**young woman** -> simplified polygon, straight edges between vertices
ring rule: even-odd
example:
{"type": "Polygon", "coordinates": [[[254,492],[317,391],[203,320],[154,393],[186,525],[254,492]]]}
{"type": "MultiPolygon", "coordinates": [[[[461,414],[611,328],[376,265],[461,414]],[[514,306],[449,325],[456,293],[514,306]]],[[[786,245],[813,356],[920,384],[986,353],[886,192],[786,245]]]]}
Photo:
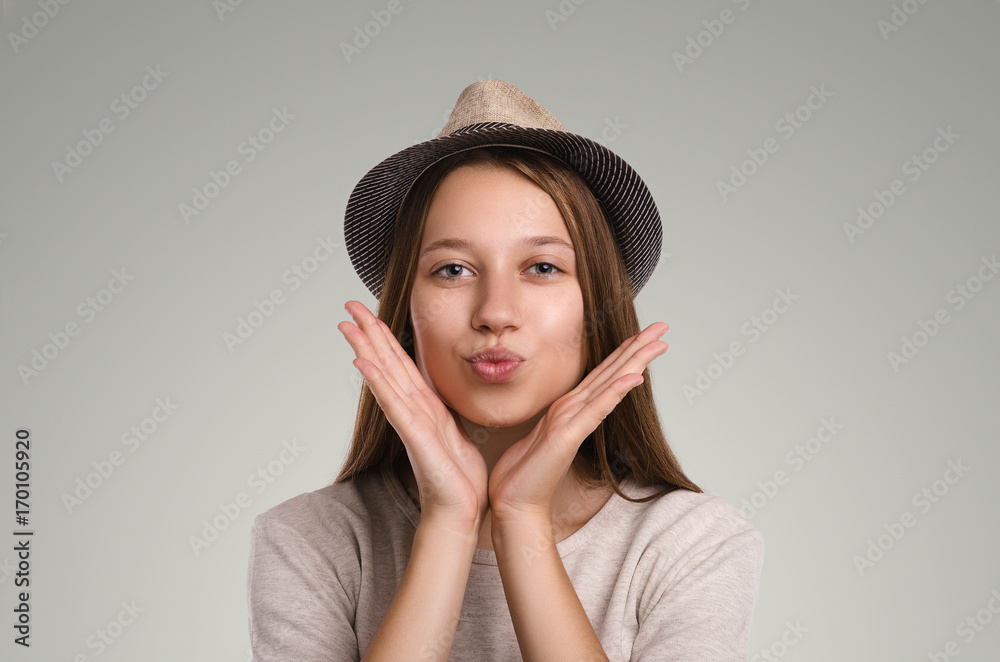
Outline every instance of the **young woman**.
{"type": "Polygon", "coordinates": [[[633,300],[655,267],[660,247],[660,220],[646,188],[632,169],[608,149],[569,132],[538,104],[504,81],[484,81],[466,88],[440,137],[402,151],[370,171],[353,192],[344,228],[353,264],[379,302],[377,316],[357,300],[344,306],[352,319],[337,326],[357,355],[354,364],[364,379],[352,446],[334,484],[286,501],[254,519],[248,578],[249,626],[255,660],[559,660],[745,661],[763,554],[763,538],[732,504],[701,491],[682,471],[661,430],[646,366],[667,349],[662,321],[640,330],[633,300]]]}

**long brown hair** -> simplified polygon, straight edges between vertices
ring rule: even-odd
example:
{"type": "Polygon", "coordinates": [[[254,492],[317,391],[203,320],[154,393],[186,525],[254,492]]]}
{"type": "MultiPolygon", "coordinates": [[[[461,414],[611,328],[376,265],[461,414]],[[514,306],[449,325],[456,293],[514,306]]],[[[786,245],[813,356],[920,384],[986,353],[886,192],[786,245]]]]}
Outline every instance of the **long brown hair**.
{"type": "MultiPolygon", "coordinates": [[[[447,173],[460,166],[511,168],[527,176],[553,199],[564,220],[577,255],[577,273],[582,291],[585,317],[581,341],[586,345],[586,375],[628,338],[640,332],[628,276],[602,206],[578,174],[565,163],[541,151],[513,146],[486,146],[459,152],[434,163],[414,183],[400,207],[376,317],[384,321],[414,362],[413,333],[409,312],[410,295],[428,210],[435,191],[447,173]]],[[[644,382],[631,389],[582,444],[574,462],[585,485],[595,488],[611,486],[616,494],[629,501],[644,502],[676,489],[703,492],[683,472],[661,429],[648,368],[643,371],[644,382]],[[640,485],[666,487],[662,491],[642,499],[632,499],[621,492],[619,481],[628,474],[640,485]]],[[[335,483],[345,482],[372,469],[391,468],[397,460],[408,461],[405,448],[364,380],[350,449],[335,483]]]]}

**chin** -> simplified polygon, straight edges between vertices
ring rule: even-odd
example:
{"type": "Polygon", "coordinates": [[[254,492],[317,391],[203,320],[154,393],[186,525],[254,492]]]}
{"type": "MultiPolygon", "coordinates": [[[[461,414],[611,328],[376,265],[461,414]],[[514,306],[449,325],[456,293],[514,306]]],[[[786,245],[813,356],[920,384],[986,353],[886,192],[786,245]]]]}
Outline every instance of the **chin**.
{"type": "Polygon", "coordinates": [[[511,402],[508,407],[494,400],[493,403],[463,402],[461,407],[455,410],[470,422],[488,428],[502,428],[518,426],[530,421],[536,421],[545,412],[527,404],[511,402]]]}
{"type": "Polygon", "coordinates": [[[514,416],[501,414],[488,408],[473,407],[466,408],[465,412],[460,412],[465,419],[472,423],[485,427],[492,428],[511,427],[524,422],[528,417],[514,416]]]}

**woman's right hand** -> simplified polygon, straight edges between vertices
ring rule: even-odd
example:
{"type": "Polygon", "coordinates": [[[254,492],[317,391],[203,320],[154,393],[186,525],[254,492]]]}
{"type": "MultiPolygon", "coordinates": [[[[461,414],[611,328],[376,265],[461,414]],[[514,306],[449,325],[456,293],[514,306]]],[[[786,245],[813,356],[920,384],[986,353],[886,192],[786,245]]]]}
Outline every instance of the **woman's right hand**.
{"type": "Polygon", "coordinates": [[[426,381],[386,324],[360,302],[348,301],[345,307],[356,323],[344,321],[337,326],[358,356],[352,363],[362,373],[379,405],[404,444],[419,491],[422,520],[430,519],[461,532],[478,535],[488,504],[488,473],[482,454],[466,436],[455,412],[445,405],[426,381]]]}

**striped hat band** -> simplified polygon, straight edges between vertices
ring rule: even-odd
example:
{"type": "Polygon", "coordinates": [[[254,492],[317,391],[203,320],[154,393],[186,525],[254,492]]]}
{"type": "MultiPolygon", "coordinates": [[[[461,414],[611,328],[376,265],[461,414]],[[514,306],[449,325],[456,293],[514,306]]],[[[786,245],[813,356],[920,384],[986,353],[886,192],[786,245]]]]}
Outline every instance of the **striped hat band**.
{"type": "Polygon", "coordinates": [[[387,158],[370,170],[355,187],[348,201],[344,223],[345,243],[353,266],[368,289],[378,300],[384,283],[393,232],[399,210],[412,185],[425,170],[441,159],[461,151],[491,145],[507,145],[538,150],[560,159],[576,171],[592,191],[606,214],[630,279],[632,296],[637,295],[651,275],[659,259],[662,242],[662,227],[658,211],[649,191],[640,177],[623,159],[599,143],[569,131],[550,113],[516,87],[504,81],[492,79],[473,83],[461,93],[447,123],[436,138],[409,147],[387,158]]]}

